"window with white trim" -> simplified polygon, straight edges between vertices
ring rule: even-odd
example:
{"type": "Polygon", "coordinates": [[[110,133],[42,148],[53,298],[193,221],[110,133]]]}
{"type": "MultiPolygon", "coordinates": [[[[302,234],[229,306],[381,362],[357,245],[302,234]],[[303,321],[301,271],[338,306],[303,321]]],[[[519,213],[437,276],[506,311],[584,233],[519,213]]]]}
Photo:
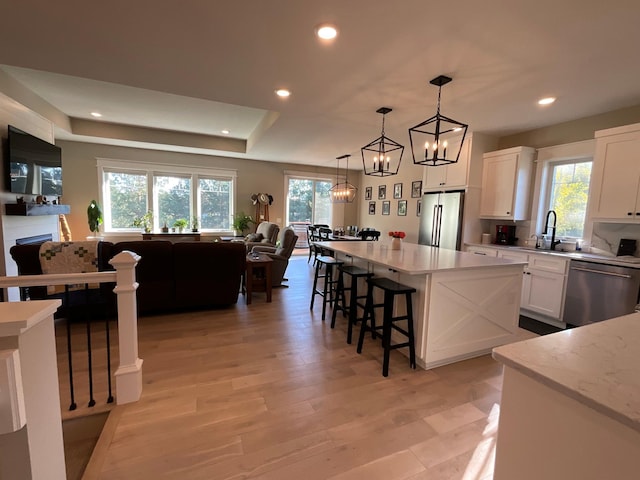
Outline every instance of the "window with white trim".
{"type": "Polygon", "coordinates": [[[549,162],[548,209],[556,211],[557,219],[556,237],[574,238],[578,239],[583,237],[584,231],[592,165],[592,161],[588,159],[559,162],[549,162]]]}
{"type": "Polygon", "coordinates": [[[320,177],[293,175],[288,174],[286,177],[286,216],[288,224],[303,223],[318,223],[331,225],[332,221],[332,205],[329,196],[329,190],[332,186],[331,179],[320,177]]]}
{"type": "Polygon", "coordinates": [[[191,227],[197,218],[199,230],[211,232],[227,232],[232,230],[231,224],[234,213],[234,198],[236,171],[151,164],[113,160],[98,159],[98,167],[101,189],[100,193],[103,210],[105,232],[116,232],[139,231],[139,227],[134,226],[134,220],[149,212],[153,213],[153,230],[157,231],[165,225],[171,228],[176,220],[185,219],[191,227]]]}

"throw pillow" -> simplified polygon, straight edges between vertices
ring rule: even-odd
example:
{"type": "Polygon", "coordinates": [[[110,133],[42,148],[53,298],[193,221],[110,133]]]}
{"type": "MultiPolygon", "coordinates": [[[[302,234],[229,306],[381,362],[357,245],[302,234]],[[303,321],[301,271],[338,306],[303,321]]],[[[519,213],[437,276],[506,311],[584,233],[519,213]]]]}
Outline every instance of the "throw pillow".
{"type": "Polygon", "coordinates": [[[259,242],[263,239],[263,235],[260,233],[251,233],[253,234],[248,234],[245,239],[248,242],[259,242]]]}

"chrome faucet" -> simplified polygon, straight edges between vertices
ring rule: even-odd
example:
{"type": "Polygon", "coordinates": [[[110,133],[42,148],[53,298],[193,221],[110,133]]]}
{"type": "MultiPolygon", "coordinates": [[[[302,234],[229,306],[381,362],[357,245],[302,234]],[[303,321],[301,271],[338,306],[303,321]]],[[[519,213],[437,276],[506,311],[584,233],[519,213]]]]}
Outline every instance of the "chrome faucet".
{"type": "Polygon", "coordinates": [[[551,237],[550,250],[555,250],[555,246],[561,243],[560,240],[555,240],[556,229],[557,217],[555,210],[549,210],[546,217],[544,230],[541,234],[546,235],[548,229],[551,229],[551,237]],[[553,223],[551,227],[549,227],[549,219],[552,213],[553,215],[553,223]]]}
{"type": "Polygon", "coordinates": [[[529,238],[535,238],[535,249],[536,249],[540,248],[538,235],[534,234],[529,238]]]}

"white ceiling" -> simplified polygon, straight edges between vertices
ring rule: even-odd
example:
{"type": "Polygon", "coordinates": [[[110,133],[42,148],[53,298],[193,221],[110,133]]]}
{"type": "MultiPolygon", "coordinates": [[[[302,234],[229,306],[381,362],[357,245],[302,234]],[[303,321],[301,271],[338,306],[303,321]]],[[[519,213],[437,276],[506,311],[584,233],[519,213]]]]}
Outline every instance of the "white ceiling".
{"type": "Polygon", "coordinates": [[[105,129],[102,137],[57,129],[56,138],[117,144],[335,167],[335,157],[348,153],[354,155],[350,166],[355,168],[361,147],[380,135],[381,116],[374,112],[383,105],[394,109],[386,118],[386,135],[408,146],[408,128],[435,114],[437,89],[428,82],[441,73],[453,77],[453,82],[442,88],[442,114],[470,124],[470,130],[505,135],[640,104],[640,3],[636,0],[499,0],[443,2],[420,0],[232,0],[69,2],[39,2],[9,0],[5,2],[0,39],[0,62],[3,71],[71,118],[161,129],[152,141],[122,140],[121,129],[105,129]],[[230,137],[247,140],[247,153],[234,153],[215,141],[225,127],[231,131],[230,137]],[[337,25],[341,33],[331,45],[316,40],[313,28],[326,21],[337,25]],[[186,140],[170,141],[171,131],[196,133],[212,140],[215,150],[186,140]],[[536,105],[540,96],[558,96],[556,104],[546,108],[536,105]],[[293,96],[283,101],[273,93],[279,87],[291,88],[293,96]],[[89,116],[92,110],[104,114],[99,121],[89,116]]]}

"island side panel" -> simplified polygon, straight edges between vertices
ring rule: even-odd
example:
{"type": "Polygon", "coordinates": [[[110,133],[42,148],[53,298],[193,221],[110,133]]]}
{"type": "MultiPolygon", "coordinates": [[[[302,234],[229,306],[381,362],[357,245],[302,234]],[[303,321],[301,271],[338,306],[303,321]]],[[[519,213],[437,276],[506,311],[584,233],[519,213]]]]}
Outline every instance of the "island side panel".
{"type": "Polygon", "coordinates": [[[522,280],[522,265],[500,266],[438,272],[431,274],[431,280],[428,305],[423,322],[427,325],[422,342],[424,349],[425,368],[430,368],[489,353],[493,347],[515,341],[517,336],[522,280]]]}
{"type": "Polygon", "coordinates": [[[496,450],[494,480],[578,479],[583,480],[619,479],[636,479],[640,470],[640,433],[616,420],[593,409],[555,389],[510,367],[505,365],[496,450]]]}

